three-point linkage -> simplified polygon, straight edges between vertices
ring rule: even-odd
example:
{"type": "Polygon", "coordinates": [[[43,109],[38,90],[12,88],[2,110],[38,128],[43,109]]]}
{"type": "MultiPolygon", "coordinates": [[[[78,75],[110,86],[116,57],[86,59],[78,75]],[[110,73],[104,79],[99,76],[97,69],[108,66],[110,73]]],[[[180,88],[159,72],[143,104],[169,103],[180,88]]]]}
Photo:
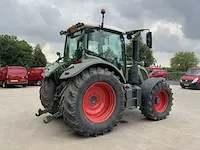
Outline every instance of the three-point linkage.
{"type": "Polygon", "coordinates": [[[39,109],[38,111],[39,112],[34,114],[38,117],[42,115],[43,114],[48,113],[49,110],[47,109],[41,110],[43,109],[39,109]]]}
{"type": "MultiPolygon", "coordinates": [[[[60,113],[61,112],[58,112],[52,115],[47,116],[45,120],[42,122],[47,123],[48,123],[53,120],[59,118],[61,116],[60,113]]],[[[38,117],[41,116],[41,115],[49,112],[49,109],[43,109],[45,110],[40,109],[37,111],[39,112],[34,114],[38,117]]]]}

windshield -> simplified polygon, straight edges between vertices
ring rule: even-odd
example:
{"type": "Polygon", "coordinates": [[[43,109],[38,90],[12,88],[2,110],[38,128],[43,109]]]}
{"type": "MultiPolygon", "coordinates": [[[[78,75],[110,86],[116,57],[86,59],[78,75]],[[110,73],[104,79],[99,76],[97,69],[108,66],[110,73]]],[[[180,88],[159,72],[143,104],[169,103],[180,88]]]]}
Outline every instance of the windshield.
{"type": "Polygon", "coordinates": [[[9,68],[8,71],[8,75],[13,76],[20,75],[18,76],[23,76],[27,75],[27,72],[25,68],[16,68],[12,67],[14,68],[9,68]]]}
{"type": "Polygon", "coordinates": [[[74,33],[75,34],[69,35],[65,38],[67,38],[65,50],[65,56],[67,56],[67,58],[72,59],[73,59],[77,56],[75,56],[76,54],[76,50],[82,47],[83,49],[83,42],[84,38],[83,34],[83,30],[79,31],[74,33]]]}
{"type": "Polygon", "coordinates": [[[83,49],[87,50],[87,52],[91,54],[91,55],[96,54],[95,56],[97,56],[102,57],[106,59],[113,59],[117,61],[123,66],[124,66],[123,56],[122,52],[123,52],[123,42],[120,34],[113,33],[98,29],[93,29],[89,28],[91,29],[83,30],[79,31],[67,36],[67,42],[65,46],[65,58],[69,59],[73,60],[72,59],[76,58],[78,54],[76,53],[78,49],[82,48],[83,49]],[[84,45],[88,44],[87,45],[87,46],[84,45]],[[87,39],[86,37],[87,35],[87,39]],[[85,38],[85,42],[84,40],[85,38]]]}
{"type": "Polygon", "coordinates": [[[184,74],[189,75],[200,75],[200,69],[190,69],[184,74]]]}
{"type": "Polygon", "coordinates": [[[107,32],[103,30],[95,29],[90,29],[90,31],[88,35],[88,50],[89,50],[95,53],[100,55],[101,57],[106,58],[110,58],[118,60],[119,63],[123,65],[123,54],[122,56],[123,48],[121,36],[120,34],[110,33],[112,32],[107,32]]]}

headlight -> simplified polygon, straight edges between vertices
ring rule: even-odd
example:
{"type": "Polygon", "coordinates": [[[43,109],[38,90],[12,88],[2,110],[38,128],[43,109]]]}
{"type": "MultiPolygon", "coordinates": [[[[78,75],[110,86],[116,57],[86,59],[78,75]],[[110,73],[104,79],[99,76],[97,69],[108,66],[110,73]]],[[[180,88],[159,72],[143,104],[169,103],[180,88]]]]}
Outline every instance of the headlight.
{"type": "Polygon", "coordinates": [[[182,79],[180,79],[180,82],[182,82],[182,79]]]}
{"type": "Polygon", "coordinates": [[[192,81],[192,83],[196,83],[199,79],[198,77],[196,78],[192,81]]]}

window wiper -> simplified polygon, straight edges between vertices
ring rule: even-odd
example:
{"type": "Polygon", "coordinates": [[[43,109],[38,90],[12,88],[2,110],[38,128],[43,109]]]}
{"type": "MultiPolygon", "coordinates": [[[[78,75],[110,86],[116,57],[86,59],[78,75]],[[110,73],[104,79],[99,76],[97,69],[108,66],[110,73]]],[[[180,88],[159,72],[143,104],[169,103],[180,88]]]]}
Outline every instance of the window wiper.
{"type": "Polygon", "coordinates": [[[103,53],[99,54],[98,54],[94,52],[87,49],[84,49],[84,50],[87,54],[95,56],[100,58],[104,60],[107,60],[105,58],[101,56],[102,54],[103,53]]]}
{"type": "Polygon", "coordinates": [[[99,58],[100,55],[94,52],[87,49],[84,49],[85,52],[90,55],[98,56],[99,58]]]}
{"type": "Polygon", "coordinates": [[[95,53],[94,52],[87,49],[84,49],[84,51],[88,54],[97,54],[95,53]]]}
{"type": "Polygon", "coordinates": [[[77,48],[79,49],[75,50],[75,55],[73,56],[73,60],[77,59],[78,58],[82,57],[82,53],[84,50],[86,54],[87,52],[87,54],[95,56],[100,57],[99,54],[96,53],[87,49],[81,48],[77,48]]]}
{"type": "Polygon", "coordinates": [[[99,54],[96,53],[87,49],[84,49],[87,54],[89,54],[97,56],[103,58],[102,55],[106,52],[103,52],[99,54]]]}

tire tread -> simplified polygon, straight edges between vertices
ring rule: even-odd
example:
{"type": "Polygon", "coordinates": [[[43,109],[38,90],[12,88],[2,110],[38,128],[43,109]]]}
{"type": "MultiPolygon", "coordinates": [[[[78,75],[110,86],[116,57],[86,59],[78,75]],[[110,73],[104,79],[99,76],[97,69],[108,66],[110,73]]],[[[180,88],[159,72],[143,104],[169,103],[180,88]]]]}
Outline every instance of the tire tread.
{"type": "MultiPolygon", "coordinates": [[[[93,130],[89,128],[85,122],[81,122],[80,118],[76,115],[76,105],[76,98],[79,93],[78,94],[78,89],[83,86],[83,84],[90,80],[92,76],[97,75],[107,75],[107,76],[111,75],[112,77],[113,78],[119,82],[120,82],[116,76],[106,68],[106,69],[98,67],[99,68],[90,68],[86,70],[85,70],[79,75],[74,78],[74,80],[72,80],[68,83],[68,87],[65,94],[63,94],[62,108],[62,112],[64,120],[69,127],[79,134],[83,135],[84,136],[96,136],[105,134],[113,129],[122,117],[122,114],[124,110],[124,108],[125,98],[123,94],[123,98],[121,101],[119,113],[116,117],[116,120],[114,121],[110,124],[108,124],[106,128],[100,130],[100,129],[93,130]]],[[[101,76],[98,77],[101,78],[101,76]]],[[[124,92],[125,91],[121,92],[124,93],[124,92]]]]}

